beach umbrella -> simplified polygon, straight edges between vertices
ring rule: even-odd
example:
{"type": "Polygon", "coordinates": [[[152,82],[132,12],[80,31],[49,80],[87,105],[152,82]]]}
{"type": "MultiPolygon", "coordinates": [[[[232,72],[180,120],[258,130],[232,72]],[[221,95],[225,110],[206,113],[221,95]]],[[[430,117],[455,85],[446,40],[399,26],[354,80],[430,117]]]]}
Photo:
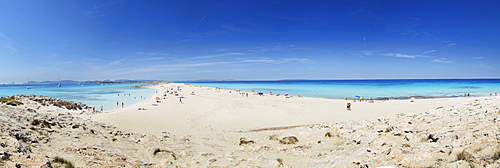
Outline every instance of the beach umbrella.
{"type": "Polygon", "coordinates": [[[355,97],[359,99],[361,97],[357,95],[355,97]]]}

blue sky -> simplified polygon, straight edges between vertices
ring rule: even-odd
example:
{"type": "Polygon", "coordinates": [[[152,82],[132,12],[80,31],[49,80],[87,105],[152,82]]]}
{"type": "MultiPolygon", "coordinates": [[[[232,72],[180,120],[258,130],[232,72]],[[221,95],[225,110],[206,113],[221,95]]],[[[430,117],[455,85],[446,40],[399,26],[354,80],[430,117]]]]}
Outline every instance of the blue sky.
{"type": "Polygon", "coordinates": [[[248,80],[303,79],[386,78],[459,78],[500,77],[500,21],[499,1],[310,1],[246,1],[242,0],[212,1],[167,0],[155,1],[148,0],[140,1],[93,1],[89,0],[73,1],[0,0],[0,83],[50,80],[57,80],[60,73],[61,79],[78,80],[151,79],[170,80],[225,79],[248,80]]]}

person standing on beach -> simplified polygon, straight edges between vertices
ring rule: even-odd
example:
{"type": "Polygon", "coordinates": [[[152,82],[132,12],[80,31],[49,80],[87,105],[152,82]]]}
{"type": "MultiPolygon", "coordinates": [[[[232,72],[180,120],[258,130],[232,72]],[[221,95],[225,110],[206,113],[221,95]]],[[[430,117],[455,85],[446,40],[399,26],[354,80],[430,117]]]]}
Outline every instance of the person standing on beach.
{"type": "Polygon", "coordinates": [[[179,99],[179,103],[182,103],[183,105],[182,98],[184,97],[180,96],[179,99]]]}
{"type": "Polygon", "coordinates": [[[122,109],[124,106],[124,102],[122,102],[122,109]]]}
{"type": "Polygon", "coordinates": [[[347,110],[351,111],[351,103],[347,103],[347,110]]]}
{"type": "Polygon", "coordinates": [[[100,109],[102,113],[103,110],[103,106],[102,105],[100,109]]]}
{"type": "Polygon", "coordinates": [[[117,103],[117,108],[119,106],[119,102],[117,101],[116,105],[117,103]]]}

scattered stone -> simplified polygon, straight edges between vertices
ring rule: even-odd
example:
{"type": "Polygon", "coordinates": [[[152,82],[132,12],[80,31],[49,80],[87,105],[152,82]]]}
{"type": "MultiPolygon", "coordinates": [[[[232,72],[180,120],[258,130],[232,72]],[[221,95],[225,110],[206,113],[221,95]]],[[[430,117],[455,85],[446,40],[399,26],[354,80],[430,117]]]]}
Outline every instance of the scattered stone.
{"type": "Polygon", "coordinates": [[[432,142],[436,142],[440,139],[439,138],[436,134],[429,134],[428,136],[428,140],[430,140],[432,142]]]}

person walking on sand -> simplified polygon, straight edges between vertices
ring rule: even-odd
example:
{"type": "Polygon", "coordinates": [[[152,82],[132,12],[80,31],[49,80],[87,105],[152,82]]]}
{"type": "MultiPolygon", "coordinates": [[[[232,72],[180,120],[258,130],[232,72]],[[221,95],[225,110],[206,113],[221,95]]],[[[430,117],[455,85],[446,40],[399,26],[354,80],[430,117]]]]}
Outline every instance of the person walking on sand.
{"type": "Polygon", "coordinates": [[[122,102],[122,109],[124,106],[124,102],[122,102]]]}
{"type": "Polygon", "coordinates": [[[351,103],[347,103],[347,110],[351,111],[351,103]]]}
{"type": "Polygon", "coordinates": [[[102,113],[103,110],[103,106],[102,105],[100,109],[102,113]]]}
{"type": "Polygon", "coordinates": [[[180,96],[179,99],[179,103],[182,103],[183,105],[182,98],[184,97],[180,96]]]}

